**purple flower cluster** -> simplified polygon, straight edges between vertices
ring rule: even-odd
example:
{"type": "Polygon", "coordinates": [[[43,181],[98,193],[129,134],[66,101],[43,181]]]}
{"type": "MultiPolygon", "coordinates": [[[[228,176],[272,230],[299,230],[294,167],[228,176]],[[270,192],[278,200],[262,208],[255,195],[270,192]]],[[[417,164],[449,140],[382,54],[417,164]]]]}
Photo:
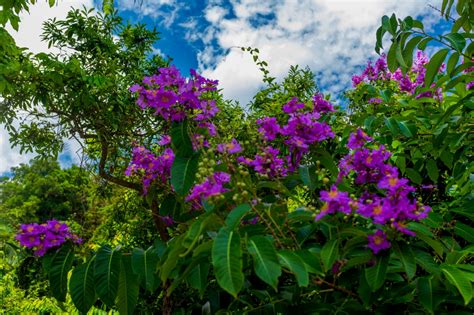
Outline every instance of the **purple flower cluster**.
{"type": "Polygon", "coordinates": [[[155,114],[160,116],[167,121],[181,121],[188,117],[198,122],[209,122],[216,114],[219,110],[215,100],[209,98],[208,91],[217,91],[217,81],[210,80],[203,77],[191,70],[191,76],[188,80],[182,76],[177,68],[173,66],[165,68],[160,68],[158,73],[143,79],[143,85],[136,84],[129,88],[132,93],[138,93],[138,98],[137,103],[142,109],[151,108],[155,110],[155,114]]]}
{"type": "MultiPolygon", "coordinates": [[[[316,94],[313,98],[314,107],[312,112],[303,111],[304,105],[295,97],[281,107],[284,113],[288,114],[286,124],[281,126],[275,117],[265,117],[257,120],[257,124],[260,126],[258,130],[265,141],[280,141],[288,146],[290,153],[284,158],[287,162],[287,167],[292,172],[299,164],[303,155],[309,151],[310,145],[334,137],[334,134],[330,127],[327,123],[318,121],[322,113],[334,111],[333,107],[327,100],[323,99],[322,94],[316,94]]],[[[275,154],[275,149],[268,147],[264,150],[263,156],[270,154],[267,159],[279,165],[283,159],[276,157],[279,151],[275,154]]],[[[277,174],[282,175],[282,171],[275,171],[275,168],[271,169],[266,168],[265,174],[277,174]]],[[[263,164],[257,161],[258,156],[263,155],[257,155],[254,161],[257,163],[254,167],[259,167],[263,164]]],[[[247,159],[241,159],[243,162],[247,159]]],[[[271,165],[268,161],[266,164],[271,165]]],[[[262,173],[262,171],[257,172],[262,173]]]]}
{"type": "MultiPolygon", "coordinates": [[[[405,92],[410,94],[414,94],[417,88],[424,85],[426,70],[425,66],[429,61],[428,57],[423,51],[418,51],[412,67],[408,73],[403,74],[400,68],[392,73],[387,69],[386,62],[386,56],[382,55],[376,62],[374,68],[369,60],[367,67],[361,75],[354,75],[352,78],[353,86],[356,87],[363,82],[371,82],[381,80],[392,80],[397,82],[399,87],[400,91],[405,92]]],[[[439,87],[435,92],[429,91],[424,92],[417,95],[416,98],[427,97],[433,97],[439,100],[442,99],[441,89],[439,87]]],[[[371,99],[368,103],[380,103],[375,99],[371,99]]]]}
{"type": "Polygon", "coordinates": [[[20,245],[33,249],[36,256],[43,256],[49,249],[58,247],[68,240],[72,240],[75,243],[79,244],[83,241],[74,234],[70,232],[69,226],[54,219],[42,224],[34,223],[21,225],[21,231],[16,235],[16,239],[20,242],[20,245]]]}
{"type": "Polygon", "coordinates": [[[241,163],[252,167],[257,173],[271,177],[282,177],[287,175],[287,170],[285,166],[284,160],[278,157],[280,152],[278,149],[268,146],[264,147],[261,153],[256,154],[254,160],[242,157],[238,157],[237,161],[241,163]]]}
{"type": "MultiPolygon", "coordinates": [[[[144,193],[145,195],[147,192],[149,187],[154,180],[157,179],[161,182],[165,182],[169,179],[172,165],[175,157],[171,148],[166,148],[161,155],[157,156],[142,146],[133,148],[133,152],[132,161],[125,171],[125,175],[130,176],[140,172],[142,173],[142,181],[144,193]]],[[[167,138],[165,136],[160,143],[169,143],[167,138]]]]}
{"type": "Polygon", "coordinates": [[[230,143],[226,143],[218,144],[217,147],[217,151],[221,153],[225,153],[232,154],[238,153],[242,151],[242,148],[238,141],[234,138],[233,138],[230,143]]]}
{"type": "Polygon", "coordinates": [[[213,175],[209,176],[201,183],[196,185],[192,188],[190,193],[186,196],[185,201],[190,202],[193,208],[197,209],[201,208],[203,200],[213,196],[220,195],[228,190],[222,186],[230,181],[230,174],[223,172],[215,172],[213,175]]]}
{"type": "MultiPolygon", "coordinates": [[[[316,216],[317,220],[328,214],[339,212],[350,214],[353,210],[361,216],[371,220],[375,224],[387,226],[411,236],[415,236],[415,233],[409,230],[405,225],[411,221],[418,221],[426,217],[431,207],[418,204],[412,196],[415,191],[414,187],[410,185],[408,179],[399,177],[397,168],[386,163],[391,154],[382,146],[376,149],[368,149],[363,146],[373,140],[361,130],[349,135],[348,147],[352,151],[339,162],[340,173],[338,179],[340,181],[351,173],[355,173],[355,184],[365,187],[364,193],[357,200],[352,200],[346,192],[341,192],[334,186],[328,191],[322,191],[319,198],[324,202],[320,213],[316,216]]],[[[382,231],[378,231],[373,235],[369,237],[369,247],[376,253],[391,246],[382,231]]]]}

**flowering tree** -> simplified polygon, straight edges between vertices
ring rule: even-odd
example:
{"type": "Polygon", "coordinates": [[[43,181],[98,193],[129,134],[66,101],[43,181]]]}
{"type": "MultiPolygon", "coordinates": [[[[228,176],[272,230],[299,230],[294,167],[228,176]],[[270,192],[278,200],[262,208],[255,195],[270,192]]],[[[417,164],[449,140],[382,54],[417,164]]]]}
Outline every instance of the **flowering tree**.
{"type": "MultiPolygon", "coordinates": [[[[217,312],[347,312],[425,312],[472,311],[473,282],[472,247],[472,147],[472,48],[470,28],[444,35],[449,48],[440,48],[430,59],[420,51],[413,62],[414,48],[424,49],[432,37],[422,32],[422,23],[411,18],[382,17],[382,25],[377,35],[379,50],[384,33],[394,36],[389,52],[353,78],[354,89],[347,93],[350,103],[348,114],[335,108],[329,99],[311,87],[298,94],[268,77],[264,63],[255,58],[264,71],[268,88],[257,96],[252,111],[246,116],[221,99],[217,82],[203,77],[193,70],[187,78],[172,66],[160,68],[129,88],[141,113],[154,118],[152,141],[135,141],[124,175],[141,183],[140,192],[151,202],[160,232],[160,239],[148,249],[135,248],[130,252],[104,245],[73,269],[67,290],[67,274],[72,267],[73,246],[55,247],[45,240],[75,238],[69,234],[34,236],[49,232],[48,225],[61,230],[61,223],[25,226],[18,238],[38,254],[44,254],[39,244],[48,243],[46,269],[52,274],[60,270],[60,274],[50,278],[54,296],[63,301],[68,290],[78,311],[87,312],[97,300],[124,313],[133,313],[140,296],[147,291],[158,296],[163,314],[170,314],[173,310],[217,312]],[[448,56],[447,66],[441,65],[448,56]]],[[[472,11],[466,1],[459,1],[457,9],[463,24],[472,20],[472,11]]]]}

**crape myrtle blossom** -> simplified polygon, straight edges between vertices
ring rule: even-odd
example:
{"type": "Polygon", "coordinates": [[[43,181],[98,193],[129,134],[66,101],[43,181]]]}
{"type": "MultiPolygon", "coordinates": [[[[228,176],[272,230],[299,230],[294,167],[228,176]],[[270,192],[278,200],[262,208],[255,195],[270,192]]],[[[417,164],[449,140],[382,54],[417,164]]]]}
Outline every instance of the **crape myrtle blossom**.
{"type": "Polygon", "coordinates": [[[35,223],[25,224],[21,224],[20,231],[15,237],[20,243],[20,245],[34,250],[34,255],[39,256],[43,256],[49,249],[57,247],[70,240],[77,244],[82,243],[82,240],[76,235],[70,232],[69,226],[54,219],[42,224],[35,223]]]}
{"type": "Polygon", "coordinates": [[[129,165],[125,171],[125,176],[131,176],[135,174],[142,174],[143,193],[147,195],[148,189],[154,180],[158,179],[159,182],[166,182],[170,177],[171,169],[175,156],[171,148],[165,148],[161,155],[156,155],[141,145],[133,148],[132,153],[132,159],[129,165]]]}
{"type": "Polygon", "coordinates": [[[201,183],[194,186],[193,187],[188,195],[186,196],[185,201],[190,202],[194,209],[198,209],[202,207],[202,201],[212,196],[219,195],[229,190],[223,187],[223,185],[230,182],[230,174],[223,172],[215,172],[213,175],[209,176],[201,183]]]}
{"type": "MultiPolygon", "coordinates": [[[[364,82],[372,82],[382,80],[391,80],[397,82],[399,88],[401,92],[405,92],[409,94],[415,94],[417,87],[423,87],[426,73],[425,65],[429,62],[428,56],[422,51],[417,51],[416,57],[410,70],[408,73],[403,74],[400,68],[392,73],[388,70],[386,62],[386,56],[383,54],[376,62],[374,67],[372,66],[370,60],[361,75],[355,75],[352,77],[353,87],[356,87],[364,82]]],[[[426,91],[416,95],[416,98],[427,97],[441,100],[442,98],[441,88],[439,88],[435,91],[426,91]]],[[[377,104],[381,103],[381,100],[377,98],[372,98],[368,103],[377,104]]],[[[442,65],[440,71],[444,71],[444,65],[442,65]]],[[[435,86],[433,83],[431,87],[435,86]]]]}
{"type": "Polygon", "coordinates": [[[252,167],[257,173],[268,176],[272,178],[277,177],[283,177],[287,175],[287,170],[284,164],[284,160],[279,157],[278,156],[280,152],[279,150],[270,146],[268,146],[263,148],[261,152],[255,155],[254,159],[251,159],[243,157],[238,157],[237,160],[240,163],[245,164],[252,167]]]}
{"type": "Polygon", "coordinates": [[[324,98],[322,93],[316,93],[313,97],[313,110],[316,112],[320,113],[335,112],[335,110],[332,104],[324,98]]]}
{"type": "MultiPolygon", "coordinates": [[[[347,193],[338,191],[335,185],[330,190],[320,192],[320,200],[324,202],[320,212],[316,217],[316,221],[328,214],[339,212],[350,214],[353,210],[359,215],[370,220],[375,224],[388,227],[410,236],[415,236],[414,232],[409,230],[406,226],[410,221],[418,221],[426,217],[431,208],[417,203],[413,195],[417,189],[410,185],[408,179],[399,177],[399,172],[397,168],[386,163],[391,154],[382,146],[376,149],[370,149],[363,147],[373,140],[360,129],[350,135],[347,146],[352,151],[339,162],[340,172],[338,178],[338,182],[352,173],[355,174],[354,184],[364,187],[362,195],[356,200],[351,200],[347,193]]],[[[390,248],[390,244],[383,232],[379,230],[373,235],[369,236],[369,246],[376,255],[382,249],[390,248]]]]}
{"type": "Polygon", "coordinates": [[[242,148],[238,141],[234,138],[230,141],[232,142],[219,144],[217,146],[217,151],[221,153],[225,153],[232,154],[238,153],[242,151],[242,148]]]}
{"type": "Polygon", "coordinates": [[[184,78],[176,67],[170,65],[170,67],[158,69],[158,73],[144,78],[141,85],[137,84],[130,87],[130,92],[138,94],[137,104],[143,109],[147,108],[151,108],[155,110],[155,115],[161,116],[165,120],[169,122],[178,122],[188,118],[198,122],[206,122],[213,118],[219,110],[214,99],[209,98],[209,92],[217,91],[217,81],[207,79],[201,76],[194,70],[190,71],[191,78],[184,78]]]}

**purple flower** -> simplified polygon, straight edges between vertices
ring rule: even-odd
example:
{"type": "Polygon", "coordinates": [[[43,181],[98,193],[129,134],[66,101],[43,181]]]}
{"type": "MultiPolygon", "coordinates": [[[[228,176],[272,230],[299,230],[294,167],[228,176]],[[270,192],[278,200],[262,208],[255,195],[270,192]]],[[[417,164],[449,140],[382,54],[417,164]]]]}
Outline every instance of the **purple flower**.
{"type": "Polygon", "coordinates": [[[304,103],[299,102],[298,98],[297,97],[293,97],[290,101],[282,106],[282,109],[285,113],[290,114],[299,111],[299,110],[304,108],[304,103]]]}
{"type": "Polygon", "coordinates": [[[315,220],[319,220],[326,215],[335,213],[339,211],[345,214],[350,214],[352,211],[352,200],[349,196],[347,192],[338,191],[335,185],[333,185],[330,191],[320,191],[320,199],[325,202],[322,208],[320,213],[316,216],[315,220]]]}
{"type": "Polygon", "coordinates": [[[259,119],[255,122],[261,126],[258,130],[263,136],[265,140],[270,141],[274,140],[276,137],[280,132],[280,127],[275,117],[265,117],[261,119],[259,119]]]}
{"type": "Polygon", "coordinates": [[[359,84],[363,82],[364,78],[363,76],[353,75],[352,77],[352,81],[353,87],[357,87],[359,84]]]}
{"type": "Polygon", "coordinates": [[[287,171],[284,165],[284,160],[278,157],[279,151],[278,149],[268,146],[263,148],[262,152],[255,156],[254,160],[243,158],[238,158],[238,161],[253,167],[256,172],[263,175],[267,175],[271,177],[285,176],[287,175],[287,171]]]}
{"type": "Polygon", "coordinates": [[[382,99],[375,97],[376,98],[372,98],[368,100],[368,103],[371,104],[380,104],[382,103],[382,99]]]}
{"type": "Polygon", "coordinates": [[[167,145],[171,143],[171,137],[168,135],[163,135],[159,141],[158,140],[158,145],[165,146],[163,145],[167,145]]]}
{"type": "Polygon", "coordinates": [[[328,101],[324,99],[323,94],[319,93],[318,93],[313,96],[313,99],[314,111],[321,113],[331,112],[335,112],[335,110],[332,104],[328,101]]]}
{"type": "Polygon", "coordinates": [[[197,209],[201,208],[203,200],[213,196],[219,195],[229,190],[223,187],[224,184],[230,182],[230,174],[223,172],[215,172],[213,175],[209,176],[201,183],[196,185],[192,188],[190,193],[186,196],[185,201],[190,202],[193,208],[197,209]]]}
{"type": "Polygon", "coordinates": [[[379,251],[387,249],[391,247],[391,245],[387,238],[386,234],[381,230],[377,230],[373,235],[368,235],[368,247],[372,250],[374,254],[377,254],[379,251]]]}
{"type": "Polygon", "coordinates": [[[360,129],[356,129],[358,130],[354,133],[351,133],[349,137],[348,144],[347,143],[348,148],[354,150],[359,148],[365,145],[365,143],[372,141],[373,139],[360,129]]]}
{"type": "Polygon", "coordinates": [[[230,143],[220,144],[217,145],[217,151],[221,153],[225,153],[234,154],[242,151],[242,149],[240,145],[236,139],[234,138],[233,138],[230,143]]]}

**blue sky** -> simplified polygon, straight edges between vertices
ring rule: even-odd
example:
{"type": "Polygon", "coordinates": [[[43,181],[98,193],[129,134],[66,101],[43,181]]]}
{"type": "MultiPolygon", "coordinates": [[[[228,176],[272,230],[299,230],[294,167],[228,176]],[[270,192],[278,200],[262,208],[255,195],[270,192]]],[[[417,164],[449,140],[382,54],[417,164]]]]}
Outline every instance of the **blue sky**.
{"type": "MultiPolygon", "coordinates": [[[[244,107],[263,84],[261,74],[248,54],[241,51],[237,46],[250,46],[259,49],[261,58],[267,61],[272,75],[280,79],[284,77],[291,65],[308,66],[316,75],[316,82],[323,92],[330,93],[333,100],[340,103],[342,92],[351,86],[351,75],[358,72],[365,66],[367,60],[378,57],[374,52],[375,32],[382,16],[394,13],[402,18],[408,15],[422,19],[428,32],[440,32],[451,26],[444,20],[428,4],[440,7],[441,0],[201,0],[195,1],[173,0],[115,0],[115,6],[125,21],[146,23],[149,27],[156,27],[161,37],[155,47],[155,52],[173,58],[173,63],[186,74],[193,67],[207,77],[218,80],[226,98],[238,101],[244,107]]],[[[49,8],[45,1],[39,1],[30,10],[30,14],[23,13],[19,33],[11,31],[18,44],[27,47],[34,53],[48,51],[47,45],[40,41],[41,25],[44,20],[55,17],[59,19],[64,18],[70,7],[97,7],[99,0],[63,0],[55,7],[49,8]]],[[[13,166],[27,162],[33,155],[20,154],[18,148],[11,149],[5,130],[0,126],[0,174],[7,171],[13,166]]],[[[61,159],[63,165],[79,162],[79,157],[76,153],[80,146],[72,141],[67,141],[67,147],[61,159]]]]}

